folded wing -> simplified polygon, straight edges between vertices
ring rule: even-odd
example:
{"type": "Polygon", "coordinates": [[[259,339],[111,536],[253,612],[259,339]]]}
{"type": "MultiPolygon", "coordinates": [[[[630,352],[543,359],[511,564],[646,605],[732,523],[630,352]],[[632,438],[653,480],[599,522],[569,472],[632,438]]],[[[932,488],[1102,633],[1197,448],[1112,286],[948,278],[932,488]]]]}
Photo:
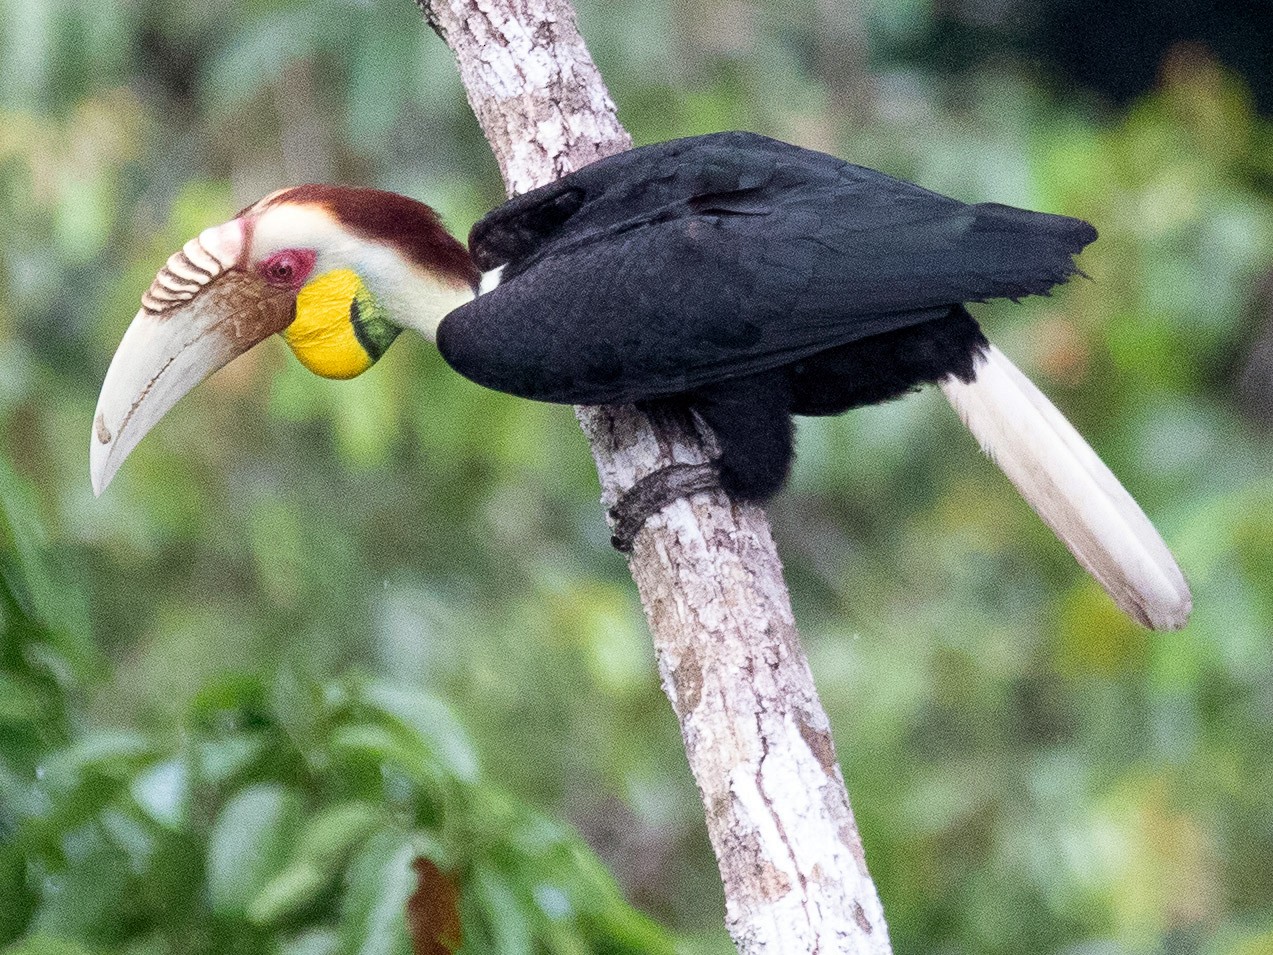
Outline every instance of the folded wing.
{"type": "Polygon", "coordinates": [[[838,159],[749,134],[731,133],[667,143],[616,155],[500,207],[474,227],[471,242],[475,258],[484,270],[504,266],[500,286],[448,315],[439,330],[438,345],[456,370],[488,387],[542,400],[577,403],[634,401],[667,395],[786,364],[823,350],[936,317],[955,303],[1044,293],[1076,272],[1071,257],[1096,237],[1094,228],[1082,221],[990,204],[971,206],[838,159]]]}

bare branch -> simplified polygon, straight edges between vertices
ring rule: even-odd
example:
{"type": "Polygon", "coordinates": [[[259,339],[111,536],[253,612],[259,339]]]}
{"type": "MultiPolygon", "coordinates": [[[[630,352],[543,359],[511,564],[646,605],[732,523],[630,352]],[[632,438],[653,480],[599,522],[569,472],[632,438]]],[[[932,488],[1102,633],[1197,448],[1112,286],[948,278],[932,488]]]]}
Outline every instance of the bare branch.
{"type": "MultiPolygon", "coordinates": [[[[733,504],[720,494],[701,493],[667,507],[637,537],[630,561],[654,638],[663,686],[680,722],[689,762],[704,801],[708,830],[724,879],[728,928],[743,953],[889,953],[890,948],[881,906],[867,868],[823,710],[796,632],[788,593],[763,509],[733,504]]],[[[521,193],[632,145],[576,27],[572,7],[561,0],[417,0],[430,23],[454,51],[470,102],[495,153],[510,194],[521,193]]],[[[687,420],[652,420],[630,408],[577,408],[594,454],[606,504],[646,474],[672,463],[701,463],[712,441],[687,420]]]]}

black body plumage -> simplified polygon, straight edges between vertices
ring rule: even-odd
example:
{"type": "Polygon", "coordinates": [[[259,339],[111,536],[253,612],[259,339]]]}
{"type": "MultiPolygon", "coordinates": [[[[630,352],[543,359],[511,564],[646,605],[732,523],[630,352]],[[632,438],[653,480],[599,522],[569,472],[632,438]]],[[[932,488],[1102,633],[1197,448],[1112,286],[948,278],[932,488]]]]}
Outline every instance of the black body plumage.
{"type": "Polygon", "coordinates": [[[792,457],[792,414],[825,415],[892,398],[952,375],[968,382],[986,341],[964,303],[1045,293],[1075,273],[1072,257],[1097,236],[1085,221],[991,204],[969,205],[834,157],[752,134],[723,133],[664,143],[617,154],[498,207],[473,228],[469,246],[480,269],[503,268],[499,286],[449,314],[438,327],[438,348],[456,370],[482,385],[532,399],[575,404],[682,401],[702,415],[718,437],[722,486],[739,498],[764,498],[782,486],[792,457]]]}

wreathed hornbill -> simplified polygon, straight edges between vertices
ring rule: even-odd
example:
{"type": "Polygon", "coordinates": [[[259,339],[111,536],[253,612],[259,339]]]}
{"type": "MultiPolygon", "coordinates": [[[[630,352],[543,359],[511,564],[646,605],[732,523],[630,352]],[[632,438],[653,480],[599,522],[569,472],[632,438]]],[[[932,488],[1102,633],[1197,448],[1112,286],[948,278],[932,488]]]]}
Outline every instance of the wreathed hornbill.
{"type": "MultiPolygon", "coordinates": [[[[204,377],[272,334],[280,333],[305,367],[325,377],[350,378],[372,366],[403,327],[433,339],[452,368],[484,386],[528,398],[573,404],[673,402],[691,409],[713,430],[720,452],[710,479],[737,499],[764,500],[784,484],[793,453],[792,415],[828,415],[899,396],[925,383],[937,383],[988,454],[1123,610],[1150,628],[1180,628],[1191,610],[1190,590],[1166,546],[1136,503],[1060,413],[985,337],[965,306],[970,302],[1044,294],[1077,272],[1072,258],[1097,236],[1086,222],[994,204],[969,205],[830,156],[752,134],[720,133],[639,148],[607,158],[498,207],[473,227],[469,252],[444,230],[432,209],[402,196],[366,189],[308,185],[275,192],[186,244],[158,273],[107,372],[91,436],[92,485],[99,494],[132,448],[172,405],[204,377]]],[[[706,486],[701,473],[647,486],[622,516],[632,530],[675,496],[706,486]]]]}

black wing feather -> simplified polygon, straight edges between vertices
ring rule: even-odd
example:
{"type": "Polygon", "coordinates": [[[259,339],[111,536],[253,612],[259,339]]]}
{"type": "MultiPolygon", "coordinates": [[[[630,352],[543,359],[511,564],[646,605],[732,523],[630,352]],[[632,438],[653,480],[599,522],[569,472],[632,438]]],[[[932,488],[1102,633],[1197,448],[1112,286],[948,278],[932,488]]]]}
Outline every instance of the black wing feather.
{"type": "Polygon", "coordinates": [[[486,386],[531,398],[570,403],[629,402],[680,393],[711,383],[789,364],[829,348],[938,317],[957,303],[1044,293],[1076,272],[1071,257],[1096,236],[1091,226],[1081,221],[991,204],[971,206],[838,159],[751,134],[725,133],[645,147],[611,157],[499,207],[475,226],[469,242],[481,268],[505,267],[500,286],[448,315],[439,328],[438,347],[457,371],[486,386]]]}

